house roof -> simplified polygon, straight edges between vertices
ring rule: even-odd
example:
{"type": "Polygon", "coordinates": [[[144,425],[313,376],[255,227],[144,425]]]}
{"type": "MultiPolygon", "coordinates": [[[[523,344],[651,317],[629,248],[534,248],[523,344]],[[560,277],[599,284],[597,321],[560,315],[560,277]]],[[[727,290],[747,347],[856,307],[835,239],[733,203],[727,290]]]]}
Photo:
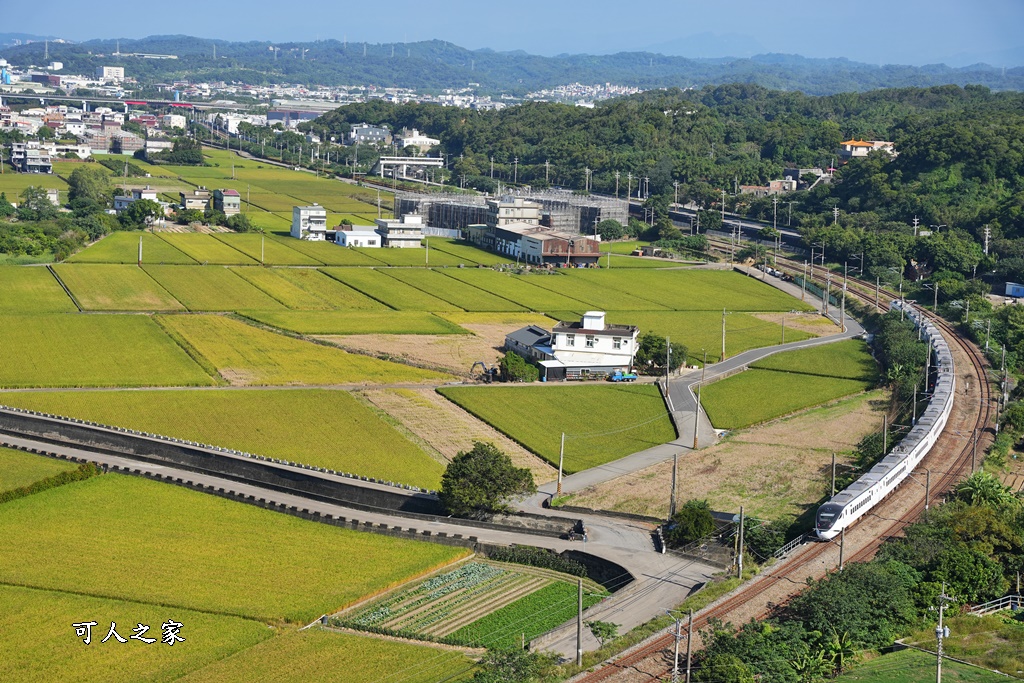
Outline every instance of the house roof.
{"type": "Polygon", "coordinates": [[[861,140],[855,140],[851,139],[851,140],[840,143],[845,146],[864,147],[871,147],[875,146],[870,142],[868,142],[861,140]]]}
{"type": "Polygon", "coordinates": [[[535,325],[530,325],[506,335],[506,342],[511,341],[526,347],[531,347],[538,343],[545,342],[549,339],[550,334],[547,330],[535,325]]]}
{"type": "Polygon", "coordinates": [[[563,321],[556,324],[553,329],[553,333],[581,333],[604,336],[608,336],[631,337],[638,333],[638,327],[633,325],[616,325],[606,324],[604,328],[600,330],[584,328],[583,322],[579,321],[569,322],[563,321]]]}

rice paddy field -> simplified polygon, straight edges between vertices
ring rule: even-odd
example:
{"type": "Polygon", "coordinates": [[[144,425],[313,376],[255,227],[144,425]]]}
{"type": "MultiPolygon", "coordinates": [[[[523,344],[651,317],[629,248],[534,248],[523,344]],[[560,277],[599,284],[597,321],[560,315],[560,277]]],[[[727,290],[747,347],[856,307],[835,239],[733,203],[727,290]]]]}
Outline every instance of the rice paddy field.
{"type": "MultiPolygon", "coordinates": [[[[464,549],[386,537],[313,523],[241,503],[145,479],[109,474],[52,489],[0,505],[0,530],[6,542],[0,546],[0,583],[196,610],[271,622],[281,620],[303,623],[406,580],[437,569],[467,554],[464,549]],[[74,509],[84,514],[67,514],[74,509]]],[[[73,634],[68,623],[61,626],[69,639],[73,634]]]]}
{"type": "Polygon", "coordinates": [[[278,681],[300,683],[306,681],[343,681],[347,683],[379,683],[386,680],[399,680],[405,683],[435,683],[439,681],[468,681],[475,666],[473,661],[457,651],[429,647],[359,635],[311,629],[303,632],[288,631],[223,660],[209,664],[180,679],[182,683],[248,683],[255,680],[278,681]]]}
{"type": "Polygon", "coordinates": [[[384,316],[377,312],[355,311],[325,311],[307,312],[289,311],[285,312],[246,312],[246,316],[261,323],[300,334],[323,335],[400,334],[448,335],[455,334],[470,334],[467,330],[434,314],[420,311],[393,311],[384,316]]]}
{"type": "Polygon", "coordinates": [[[649,269],[617,271],[613,269],[601,271],[582,269],[571,270],[570,277],[576,277],[667,306],[673,310],[695,310],[762,311],[812,310],[811,306],[754,279],[731,271],[707,270],[677,270],[649,269]]]}
{"type": "Polygon", "coordinates": [[[328,385],[441,381],[448,378],[444,374],[355,354],[253,327],[233,318],[211,315],[159,316],[159,323],[170,330],[210,363],[225,380],[235,385],[328,385]]]}
{"type": "Polygon", "coordinates": [[[564,470],[570,473],[588,469],[672,440],[677,437],[659,391],[654,385],[589,385],[445,387],[438,389],[439,393],[554,465],[558,464],[561,433],[565,432],[564,470]]]}
{"type": "Polygon", "coordinates": [[[862,341],[851,341],[776,354],[756,363],[749,370],[703,387],[701,401],[713,425],[720,429],[734,429],[752,425],[872,388],[877,383],[877,369],[862,341]]]}
{"type": "Polygon", "coordinates": [[[0,266],[0,314],[41,314],[74,312],[78,310],[74,303],[67,295],[51,272],[46,267],[0,266]]]}
{"type": "Polygon", "coordinates": [[[259,310],[284,309],[283,305],[227,268],[215,266],[144,266],[145,271],[190,311],[230,311],[250,309],[259,310]]]}
{"type": "Polygon", "coordinates": [[[391,311],[386,306],[331,277],[317,270],[303,268],[280,268],[271,270],[274,274],[294,284],[309,293],[323,300],[330,309],[361,311],[391,311]]]}
{"type": "Polygon", "coordinates": [[[88,311],[184,311],[185,307],[141,268],[110,264],[56,264],[52,268],[81,308],[88,311]]]}
{"type": "Polygon", "coordinates": [[[200,264],[221,265],[256,265],[258,261],[210,234],[186,233],[163,233],[161,238],[200,264]]]}
{"type": "Polygon", "coordinates": [[[438,488],[443,467],[348,392],[312,389],[281,391],[266,390],[49,392],[0,392],[0,404],[24,408],[188,440],[430,489],[438,488]],[[345,438],[338,438],[340,420],[344,420],[345,438]]]}
{"type": "Polygon", "coordinates": [[[249,267],[235,267],[230,270],[239,277],[263,292],[274,300],[290,309],[301,310],[330,310],[335,307],[328,301],[287,278],[282,274],[292,269],[257,268],[249,267]]]}
{"type": "Polygon", "coordinates": [[[306,265],[322,265],[320,261],[293,249],[277,240],[269,239],[262,235],[255,233],[221,233],[214,237],[258,262],[267,265],[299,266],[306,265]]]}
{"type": "Polygon", "coordinates": [[[365,253],[370,250],[361,251],[324,241],[299,240],[294,238],[274,235],[273,239],[298,252],[329,266],[378,266],[383,263],[365,253]]]}
{"type": "Polygon", "coordinates": [[[431,269],[403,268],[380,269],[380,272],[425,292],[449,302],[467,311],[524,311],[525,308],[505,298],[500,297],[444,275],[439,271],[431,269]]]}
{"type": "Polygon", "coordinates": [[[73,682],[101,678],[127,681],[169,681],[222,660],[272,637],[273,631],[255,620],[210,614],[177,606],[157,605],[145,600],[135,601],[0,584],[0,628],[6,636],[0,641],[0,680],[30,682],[73,682]],[[160,642],[162,624],[171,619],[182,624],[180,635],[186,639],[171,648],[160,642]],[[90,644],[86,646],[71,624],[94,620],[90,644]],[[144,637],[158,639],[154,644],[130,639],[139,623],[150,626],[144,637]],[[112,637],[104,644],[112,622],[116,624],[116,632],[128,642],[122,644],[112,637]]]}
{"type": "Polygon", "coordinates": [[[429,237],[429,248],[433,251],[442,251],[463,260],[468,264],[473,263],[490,266],[509,262],[508,258],[476,247],[464,241],[450,238],[429,237]]]}
{"type": "Polygon", "coordinates": [[[9,357],[19,359],[14,363],[0,363],[0,387],[115,387],[211,385],[213,379],[146,315],[92,315],[54,314],[25,316],[0,316],[0,346],[9,357]]]}
{"type": "Polygon", "coordinates": [[[552,275],[521,277],[488,269],[444,269],[443,274],[449,277],[510,300],[536,312],[574,310],[588,307],[586,303],[537,285],[531,284],[534,278],[549,277],[554,278],[559,276],[552,275]]]}
{"type": "Polygon", "coordinates": [[[639,311],[666,311],[669,306],[619,291],[600,282],[570,276],[571,270],[550,275],[539,275],[521,276],[529,283],[567,296],[582,302],[590,309],[609,311],[627,311],[631,313],[639,311]]]}
{"type": "Polygon", "coordinates": [[[67,259],[67,263],[91,263],[138,264],[140,237],[142,242],[142,258],[144,264],[196,264],[195,260],[170,244],[159,235],[151,233],[125,232],[114,232],[102,238],[84,250],[67,259]]]}
{"type": "Polygon", "coordinates": [[[0,493],[29,485],[35,482],[58,474],[62,472],[74,470],[78,465],[67,461],[53,459],[43,456],[0,447],[0,493]]]}
{"type": "Polygon", "coordinates": [[[387,275],[382,270],[374,269],[334,268],[324,268],[323,272],[343,283],[388,306],[397,310],[414,310],[434,312],[460,310],[457,306],[387,275]]]}

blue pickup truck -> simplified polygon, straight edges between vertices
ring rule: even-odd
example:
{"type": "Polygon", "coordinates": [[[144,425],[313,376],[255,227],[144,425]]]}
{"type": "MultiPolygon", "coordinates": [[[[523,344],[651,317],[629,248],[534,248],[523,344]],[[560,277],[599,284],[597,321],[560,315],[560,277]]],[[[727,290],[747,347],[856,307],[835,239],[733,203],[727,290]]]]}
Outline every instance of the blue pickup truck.
{"type": "Polygon", "coordinates": [[[625,372],[621,370],[617,370],[608,377],[608,381],[617,382],[632,382],[636,380],[637,376],[635,373],[625,372]]]}

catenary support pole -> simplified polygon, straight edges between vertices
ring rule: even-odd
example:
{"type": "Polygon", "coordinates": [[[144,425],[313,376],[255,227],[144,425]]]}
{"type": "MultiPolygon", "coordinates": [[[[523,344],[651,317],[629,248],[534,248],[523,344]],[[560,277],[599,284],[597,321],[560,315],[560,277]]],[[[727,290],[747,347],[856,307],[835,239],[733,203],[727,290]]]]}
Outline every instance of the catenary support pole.
{"type": "MultiPolygon", "coordinates": [[[[691,660],[692,646],[693,624],[693,609],[689,610],[687,643],[686,666],[685,683],[690,683],[691,679],[691,660]]],[[[1019,592],[1019,572],[1018,574],[1018,594],[1019,592]]]]}
{"type": "Polygon", "coordinates": [[[743,565],[744,539],[744,523],[745,519],[743,506],[740,506],[740,514],[738,534],[737,570],[737,577],[742,579],[743,565]]]}
{"type": "Polygon", "coordinates": [[[556,491],[558,495],[562,495],[562,480],[563,470],[564,454],[565,434],[563,431],[561,435],[559,459],[557,486],[556,491]]]}
{"type": "Polygon", "coordinates": [[[583,581],[580,577],[578,580],[578,604],[577,627],[577,641],[576,666],[582,666],[583,647],[582,646],[583,620],[583,581]]]}

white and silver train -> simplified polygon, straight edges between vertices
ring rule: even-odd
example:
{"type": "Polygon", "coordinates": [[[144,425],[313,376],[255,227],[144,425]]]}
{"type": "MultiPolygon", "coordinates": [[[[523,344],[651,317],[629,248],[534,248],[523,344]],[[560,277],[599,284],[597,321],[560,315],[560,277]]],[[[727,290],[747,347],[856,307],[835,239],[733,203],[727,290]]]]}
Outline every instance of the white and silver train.
{"type": "Polygon", "coordinates": [[[936,326],[904,302],[892,301],[892,310],[903,310],[908,319],[918,328],[921,339],[928,343],[931,350],[935,381],[931,399],[927,407],[907,435],[880,461],[854,483],[834,496],[817,510],[815,532],[820,540],[831,540],[864,515],[902,483],[928,453],[945,427],[953,405],[955,382],[953,360],[947,343],[936,326]]]}

